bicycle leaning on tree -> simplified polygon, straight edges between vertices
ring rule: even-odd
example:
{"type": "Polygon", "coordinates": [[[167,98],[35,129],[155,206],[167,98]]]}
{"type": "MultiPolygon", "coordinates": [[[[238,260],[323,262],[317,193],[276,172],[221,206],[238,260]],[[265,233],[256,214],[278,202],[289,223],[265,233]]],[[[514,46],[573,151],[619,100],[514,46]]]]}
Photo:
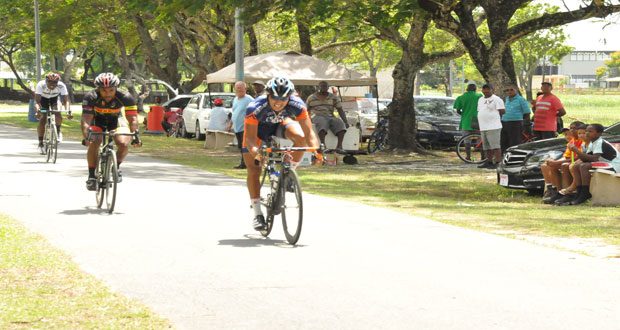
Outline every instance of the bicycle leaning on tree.
{"type": "Polygon", "coordinates": [[[115,143],[114,136],[128,136],[139,137],[139,132],[129,133],[111,131],[97,132],[90,129],[86,140],[90,140],[92,136],[102,136],[102,142],[99,148],[99,156],[95,171],[96,179],[96,195],[97,207],[101,208],[105,198],[108,213],[112,213],[114,209],[116,200],[117,186],[119,182],[119,176],[116,152],[114,148],[115,143]]]}
{"type": "Polygon", "coordinates": [[[367,149],[368,153],[373,153],[378,150],[380,151],[384,150],[387,145],[388,133],[388,115],[384,115],[379,117],[379,119],[375,129],[368,140],[367,149]]]}

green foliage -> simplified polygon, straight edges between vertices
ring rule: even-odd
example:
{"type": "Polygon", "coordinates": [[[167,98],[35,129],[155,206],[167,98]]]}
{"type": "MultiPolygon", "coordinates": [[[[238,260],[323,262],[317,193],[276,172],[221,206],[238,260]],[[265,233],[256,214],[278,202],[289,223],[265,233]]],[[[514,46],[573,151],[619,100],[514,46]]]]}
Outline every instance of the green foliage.
{"type": "Polygon", "coordinates": [[[616,77],[620,76],[620,52],[615,52],[610,54],[610,59],[605,60],[605,66],[597,68],[597,78],[600,78],[604,76],[612,77],[616,77]]]}

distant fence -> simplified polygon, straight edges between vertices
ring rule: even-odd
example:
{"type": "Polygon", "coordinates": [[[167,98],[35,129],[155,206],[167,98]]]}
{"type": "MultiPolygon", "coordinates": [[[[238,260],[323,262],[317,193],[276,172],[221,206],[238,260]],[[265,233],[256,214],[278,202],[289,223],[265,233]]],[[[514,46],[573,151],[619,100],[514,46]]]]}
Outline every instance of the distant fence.
{"type": "Polygon", "coordinates": [[[553,93],[565,94],[586,95],[620,95],[620,88],[573,88],[553,87],[553,93]]]}

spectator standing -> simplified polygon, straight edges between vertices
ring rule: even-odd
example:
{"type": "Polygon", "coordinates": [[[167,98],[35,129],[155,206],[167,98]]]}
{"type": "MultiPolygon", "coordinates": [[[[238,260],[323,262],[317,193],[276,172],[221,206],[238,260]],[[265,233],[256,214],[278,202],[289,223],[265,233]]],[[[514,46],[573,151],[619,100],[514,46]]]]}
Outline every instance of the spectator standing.
{"type": "Polygon", "coordinates": [[[254,98],[258,98],[260,96],[264,94],[265,90],[265,83],[261,80],[255,80],[252,85],[254,89],[255,93],[254,98]]]}
{"type": "Polygon", "coordinates": [[[505,108],[506,112],[501,117],[502,124],[501,139],[501,150],[503,154],[507,148],[521,143],[522,133],[524,126],[530,126],[530,115],[531,111],[527,102],[520,94],[516,84],[509,84],[506,90],[505,108]]]}
{"type": "Polygon", "coordinates": [[[210,130],[228,131],[232,128],[228,124],[231,117],[231,112],[227,109],[223,107],[223,99],[218,98],[213,101],[215,107],[210,111],[209,121],[206,128],[210,130]]]}
{"type": "Polygon", "coordinates": [[[494,95],[494,91],[493,86],[489,84],[485,84],[482,88],[483,97],[479,98],[477,107],[478,119],[483,145],[487,158],[486,162],[478,166],[478,168],[496,169],[498,164],[501,160],[501,134],[502,126],[501,117],[505,112],[505,107],[503,101],[498,96],[494,95]]]}
{"type": "Polygon", "coordinates": [[[617,150],[608,142],[604,140],[601,136],[603,132],[604,128],[601,124],[592,124],[586,127],[586,139],[591,141],[588,145],[587,149],[585,153],[581,152],[577,146],[571,144],[570,149],[577,154],[582,162],[574,165],[577,174],[574,178],[577,185],[577,196],[569,203],[572,205],[582,204],[592,197],[589,190],[591,175],[590,171],[593,162],[606,162],[611,166],[610,170],[620,173],[620,156],[617,150]]]}
{"type": "MultiPolygon", "coordinates": [[[[472,118],[479,116],[477,111],[478,101],[483,95],[475,92],[477,87],[474,83],[467,86],[467,91],[462,95],[456,98],[455,102],[453,107],[461,117],[459,128],[461,131],[463,136],[467,136],[472,134],[474,130],[472,126],[472,118]]],[[[466,145],[465,148],[467,161],[471,159],[471,152],[470,145],[466,145]]]]}
{"type": "Polygon", "coordinates": [[[534,113],[534,134],[538,140],[551,138],[555,138],[558,127],[557,121],[559,117],[565,116],[566,112],[561,102],[558,97],[551,93],[553,88],[551,82],[542,82],[541,87],[542,95],[538,96],[535,102],[534,113]]]}
{"type": "Polygon", "coordinates": [[[234,86],[236,96],[233,101],[232,120],[226,130],[230,130],[232,125],[236,136],[238,147],[241,154],[241,163],[237,166],[233,169],[246,169],[247,167],[244,161],[242,149],[244,138],[244,123],[247,105],[255,99],[247,94],[247,89],[246,84],[242,81],[237,81],[234,86]]]}
{"type": "Polygon", "coordinates": [[[332,93],[328,92],[328,83],[322,80],[318,85],[319,91],[309,96],[306,102],[308,110],[312,117],[312,123],[316,126],[321,144],[325,144],[325,137],[329,128],[337,137],[337,142],[336,151],[340,152],[344,152],[342,145],[346,131],[349,126],[347,119],[341,104],[339,98],[332,93]],[[335,118],[334,113],[335,108],[338,112],[340,118],[335,118]]]}

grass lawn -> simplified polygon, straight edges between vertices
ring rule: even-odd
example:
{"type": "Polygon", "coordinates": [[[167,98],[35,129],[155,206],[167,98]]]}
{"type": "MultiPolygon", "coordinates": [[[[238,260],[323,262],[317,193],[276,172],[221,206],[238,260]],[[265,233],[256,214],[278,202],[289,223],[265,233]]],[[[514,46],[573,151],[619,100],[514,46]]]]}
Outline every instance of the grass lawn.
{"type": "Polygon", "coordinates": [[[18,222],[0,214],[0,307],[0,329],[45,329],[49,330],[62,329],[172,329],[169,321],[162,319],[140,303],[111,292],[98,280],[78,268],[67,255],[50,245],[43,237],[29,232],[18,222]]]}

